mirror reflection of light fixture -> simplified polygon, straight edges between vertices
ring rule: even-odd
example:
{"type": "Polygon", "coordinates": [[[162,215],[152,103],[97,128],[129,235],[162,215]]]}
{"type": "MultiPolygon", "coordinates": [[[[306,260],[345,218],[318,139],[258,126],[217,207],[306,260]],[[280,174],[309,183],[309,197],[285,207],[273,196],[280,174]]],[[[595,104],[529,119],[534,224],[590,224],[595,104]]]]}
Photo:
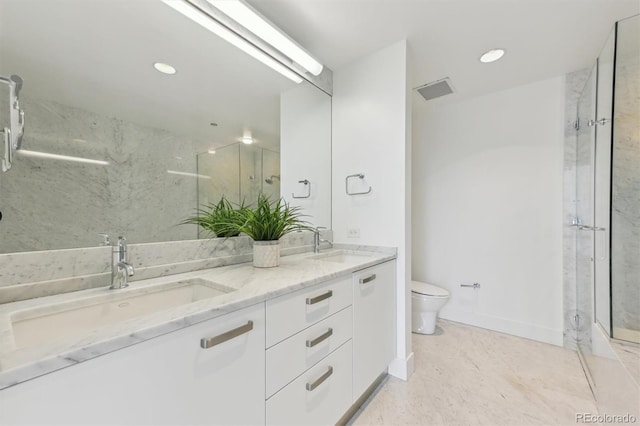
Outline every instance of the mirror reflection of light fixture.
{"type": "Polygon", "coordinates": [[[171,170],[167,170],[167,173],[175,175],[191,177],[210,180],[212,176],[203,175],[195,173],[186,172],[171,170]]]}
{"type": "Polygon", "coordinates": [[[216,150],[214,149],[209,149],[207,152],[207,153],[212,155],[215,154],[216,154],[216,150]]]}
{"type": "Polygon", "coordinates": [[[303,79],[281,63],[277,61],[249,42],[198,9],[188,2],[183,0],[162,0],[164,3],[223,39],[268,66],[296,83],[301,83],[303,79]]]}
{"type": "Polygon", "coordinates": [[[109,165],[109,161],[98,160],[80,157],[62,155],[42,152],[26,150],[20,150],[16,151],[21,155],[29,157],[45,158],[50,159],[67,161],[76,162],[99,165],[109,165]]]}
{"type": "Polygon", "coordinates": [[[251,136],[244,136],[241,138],[241,142],[244,144],[250,145],[251,144],[255,141],[251,136]]]}
{"type": "Polygon", "coordinates": [[[281,52],[300,66],[317,77],[323,70],[323,65],[314,58],[301,47],[262,16],[249,5],[240,0],[207,0],[208,3],[215,7],[260,38],[281,52]]]}

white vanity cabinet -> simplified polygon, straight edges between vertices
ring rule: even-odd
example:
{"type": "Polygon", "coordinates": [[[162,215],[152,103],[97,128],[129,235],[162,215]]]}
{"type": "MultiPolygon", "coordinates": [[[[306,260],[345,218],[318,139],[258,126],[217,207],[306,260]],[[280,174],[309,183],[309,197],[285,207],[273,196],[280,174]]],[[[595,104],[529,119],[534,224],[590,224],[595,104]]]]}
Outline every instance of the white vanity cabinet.
{"type": "Polygon", "coordinates": [[[353,327],[351,278],[346,277],[267,301],[266,306],[267,332],[266,371],[266,424],[271,425],[318,425],[335,424],[351,406],[352,382],[352,351],[351,340],[353,327]]]}
{"type": "Polygon", "coordinates": [[[0,391],[0,424],[117,424],[121,425],[132,424],[265,424],[265,325],[264,302],[256,305],[167,334],[72,366],[0,391]]]}
{"type": "Polygon", "coordinates": [[[353,344],[353,403],[357,400],[388,366],[394,358],[396,353],[396,272],[396,260],[384,263],[353,273],[353,303],[354,321],[353,344]]]}

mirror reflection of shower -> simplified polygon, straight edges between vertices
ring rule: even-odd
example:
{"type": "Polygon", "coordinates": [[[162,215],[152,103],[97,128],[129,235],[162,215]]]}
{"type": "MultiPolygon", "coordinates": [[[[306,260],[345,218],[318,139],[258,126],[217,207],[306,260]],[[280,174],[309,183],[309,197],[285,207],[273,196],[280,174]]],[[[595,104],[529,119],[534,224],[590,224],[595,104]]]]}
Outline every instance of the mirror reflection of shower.
{"type": "Polygon", "coordinates": [[[250,205],[256,202],[259,194],[263,193],[273,200],[280,198],[280,153],[266,148],[240,143],[236,143],[207,152],[197,154],[197,166],[199,175],[211,176],[208,180],[198,179],[198,195],[197,208],[217,203],[223,196],[233,203],[250,205]]]}
{"type": "Polygon", "coordinates": [[[271,175],[270,177],[266,178],[265,177],[265,182],[270,185],[274,184],[274,179],[277,179],[279,183],[280,179],[280,176],[278,175],[271,175]]]}

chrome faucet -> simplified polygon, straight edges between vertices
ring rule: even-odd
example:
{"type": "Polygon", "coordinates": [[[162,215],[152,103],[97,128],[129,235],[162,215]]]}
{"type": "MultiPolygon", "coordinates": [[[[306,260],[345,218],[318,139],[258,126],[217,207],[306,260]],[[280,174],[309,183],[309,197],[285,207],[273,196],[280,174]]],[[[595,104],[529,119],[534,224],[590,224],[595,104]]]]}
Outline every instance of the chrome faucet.
{"type": "MultiPolygon", "coordinates": [[[[126,238],[119,236],[116,244],[112,246],[111,281],[110,289],[120,289],[128,287],[128,278],[133,276],[135,272],[133,265],[129,264],[127,258],[127,249],[126,238]]],[[[99,234],[104,238],[103,245],[111,245],[110,237],[106,234],[99,234]]]]}
{"type": "Polygon", "coordinates": [[[320,244],[323,242],[329,243],[331,247],[333,247],[333,243],[329,240],[323,239],[320,237],[320,230],[322,229],[326,229],[328,228],[324,227],[319,226],[315,228],[314,233],[314,253],[320,253],[320,244]]]}

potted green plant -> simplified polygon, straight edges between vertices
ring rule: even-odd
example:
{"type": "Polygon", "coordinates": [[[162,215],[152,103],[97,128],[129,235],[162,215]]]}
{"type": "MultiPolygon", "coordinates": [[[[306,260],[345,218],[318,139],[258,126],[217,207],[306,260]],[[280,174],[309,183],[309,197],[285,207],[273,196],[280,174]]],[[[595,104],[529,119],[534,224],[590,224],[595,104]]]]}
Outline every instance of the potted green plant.
{"type": "Polygon", "coordinates": [[[199,209],[197,215],[186,219],[180,224],[193,224],[197,225],[206,231],[213,234],[217,237],[229,238],[240,234],[239,225],[243,223],[246,216],[245,211],[247,208],[242,204],[236,208],[223,196],[217,204],[211,204],[201,209],[199,209]]]}
{"type": "Polygon", "coordinates": [[[298,206],[291,206],[282,199],[272,201],[263,194],[259,194],[255,208],[246,208],[242,213],[244,220],[237,226],[238,230],[253,239],[253,266],[258,267],[274,267],[279,265],[280,253],[280,238],[291,232],[300,230],[311,229],[308,223],[302,219],[303,215],[298,206]]]}

